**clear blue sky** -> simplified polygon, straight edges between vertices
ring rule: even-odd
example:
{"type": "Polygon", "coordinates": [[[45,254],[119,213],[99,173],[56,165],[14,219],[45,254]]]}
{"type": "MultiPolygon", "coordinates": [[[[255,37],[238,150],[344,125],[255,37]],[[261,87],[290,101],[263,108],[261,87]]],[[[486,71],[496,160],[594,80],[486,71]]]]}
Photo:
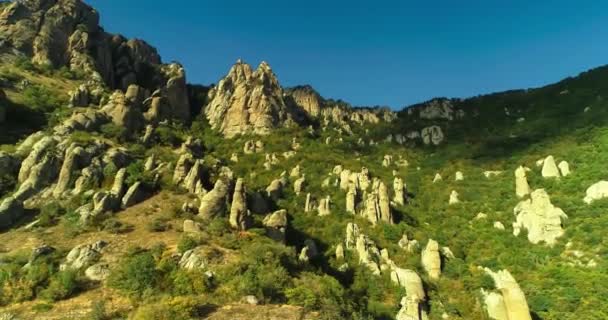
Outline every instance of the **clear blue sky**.
{"type": "Polygon", "coordinates": [[[340,98],[356,105],[387,105],[398,108],[439,96],[464,97],[510,89],[534,87],[550,83],[600,65],[608,64],[608,1],[562,0],[549,1],[513,0],[509,1],[481,0],[468,1],[350,0],[172,0],[88,0],[101,14],[102,25],[109,31],[143,39],[157,47],[165,61],[178,60],[187,67],[189,82],[205,84],[216,83],[239,57],[255,66],[262,60],[268,61],[284,86],[311,84],[325,97],[340,98]]]}

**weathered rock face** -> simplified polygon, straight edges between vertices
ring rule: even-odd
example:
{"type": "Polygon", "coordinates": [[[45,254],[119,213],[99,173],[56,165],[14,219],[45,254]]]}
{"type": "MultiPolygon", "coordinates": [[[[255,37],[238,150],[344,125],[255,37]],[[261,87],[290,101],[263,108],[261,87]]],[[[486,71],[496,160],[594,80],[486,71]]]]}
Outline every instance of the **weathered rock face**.
{"type": "Polygon", "coordinates": [[[439,251],[439,244],[434,240],[430,239],[425,248],[422,252],[422,257],[421,261],[424,268],[427,272],[430,278],[435,280],[439,278],[441,273],[441,257],[439,251]]]}
{"type": "Polygon", "coordinates": [[[585,198],[583,199],[585,203],[590,204],[594,201],[602,199],[608,197],[608,181],[601,181],[599,182],[594,184],[587,189],[585,198]]]}
{"type": "Polygon", "coordinates": [[[213,189],[202,197],[200,206],[199,211],[199,216],[206,219],[212,219],[216,217],[220,216],[224,214],[227,206],[227,199],[229,188],[229,184],[222,179],[218,179],[215,184],[213,189]]]}
{"type": "Polygon", "coordinates": [[[213,128],[218,130],[228,137],[246,133],[267,134],[273,129],[285,125],[293,117],[283,99],[283,91],[276,77],[267,63],[262,62],[256,71],[252,71],[249,65],[238,61],[231,69],[227,76],[219,82],[218,86],[210,92],[211,101],[205,108],[205,114],[213,128]]]}
{"type": "Polygon", "coordinates": [[[71,187],[71,183],[75,183],[74,175],[83,168],[87,161],[86,159],[88,155],[82,147],[75,145],[71,145],[66,151],[63,164],[61,168],[58,181],[56,186],[53,192],[54,196],[59,196],[71,187]]]}
{"type": "Polygon", "coordinates": [[[497,320],[530,320],[532,319],[524,293],[512,275],[507,270],[503,270],[496,272],[486,268],[485,272],[491,276],[499,293],[493,292],[486,292],[482,290],[485,300],[486,309],[490,318],[497,320]]]}
{"type": "Polygon", "coordinates": [[[514,233],[515,237],[520,234],[522,228],[528,230],[528,238],[530,242],[536,244],[542,241],[549,245],[553,245],[558,238],[562,236],[564,232],[562,228],[561,218],[566,219],[567,215],[561,209],[554,206],[551,202],[549,196],[544,189],[538,189],[531,193],[531,198],[520,202],[514,209],[514,213],[517,221],[513,223],[514,233]]]}
{"type": "Polygon", "coordinates": [[[530,188],[527,179],[526,173],[526,169],[522,166],[521,166],[516,169],[515,174],[516,195],[521,198],[531,193],[530,188]]]}
{"type": "Polygon", "coordinates": [[[20,201],[12,197],[7,197],[9,198],[4,199],[0,205],[0,230],[11,227],[24,213],[23,203],[20,201]]]}
{"type": "Polygon", "coordinates": [[[559,178],[560,176],[560,172],[556,164],[553,156],[548,156],[544,161],[543,163],[542,172],[541,172],[543,177],[546,178],[559,178]]]}
{"type": "Polygon", "coordinates": [[[231,206],[229,222],[232,227],[238,230],[246,230],[251,227],[253,221],[250,213],[247,207],[246,190],[244,184],[243,179],[239,178],[237,180],[231,206]]]}

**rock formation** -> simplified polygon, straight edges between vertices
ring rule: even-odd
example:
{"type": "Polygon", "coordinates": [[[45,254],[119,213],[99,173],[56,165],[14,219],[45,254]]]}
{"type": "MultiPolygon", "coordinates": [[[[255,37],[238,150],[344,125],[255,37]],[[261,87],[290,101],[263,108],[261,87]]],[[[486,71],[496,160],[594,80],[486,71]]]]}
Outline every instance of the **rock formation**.
{"type": "Polygon", "coordinates": [[[372,191],[368,193],[364,204],[364,208],[362,213],[368,220],[374,224],[381,221],[391,224],[393,223],[393,218],[390,206],[390,202],[388,193],[388,189],[382,181],[375,179],[372,186],[372,191]]]}
{"type": "Polygon", "coordinates": [[[247,208],[246,194],[246,190],[244,184],[243,179],[239,178],[236,183],[230,211],[230,215],[229,222],[232,227],[238,230],[246,230],[251,227],[253,221],[252,220],[251,214],[247,208]]]}
{"type": "Polygon", "coordinates": [[[277,241],[281,242],[285,242],[285,238],[287,225],[287,210],[280,210],[266,216],[263,221],[263,224],[266,228],[267,235],[271,238],[277,241]]]}
{"type": "Polygon", "coordinates": [[[72,269],[76,270],[88,267],[94,264],[100,259],[102,254],[102,250],[109,244],[104,241],[98,241],[91,244],[87,244],[79,245],[73,248],[68,254],[65,262],[60,267],[61,270],[72,269]]]}
{"type": "Polygon", "coordinates": [[[229,184],[222,179],[218,179],[215,184],[213,189],[201,198],[201,204],[199,210],[199,216],[205,219],[212,219],[216,217],[220,216],[224,214],[227,207],[227,198],[229,190],[229,184]]]}
{"type": "Polygon", "coordinates": [[[529,194],[530,194],[530,188],[527,180],[526,173],[526,169],[522,165],[515,170],[515,175],[516,195],[520,198],[521,198],[529,194]]]}
{"type": "Polygon", "coordinates": [[[394,180],[393,186],[394,192],[394,196],[393,201],[398,205],[405,205],[406,199],[406,186],[402,179],[397,177],[394,180]]]}
{"type": "Polygon", "coordinates": [[[493,278],[496,289],[499,293],[482,291],[484,298],[487,312],[490,317],[495,320],[532,320],[527,302],[524,293],[512,275],[507,270],[503,270],[496,272],[486,268],[485,272],[493,278]]]}
{"type": "Polygon", "coordinates": [[[436,146],[441,144],[444,140],[444,134],[442,129],[438,126],[431,126],[423,129],[421,133],[422,138],[425,145],[431,145],[431,144],[436,146]]]}
{"type": "Polygon", "coordinates": [[[558,167],[562,176],[565,177],[571,174],[569,163],[565,161],[561,161],[558,165],[558,167]]]}
{"type": "Polygon", "coordinates": [[[325,198],[320,200],[319,203],[318,210],[319,216],[326,216],[331,214],[330,202],[331,202],[329,195],[325,198]]]}
{"type": "Polygon", "coordinates": [[[459,193],[454,190],[453,190],[450,195],[449,201],[449,205],[452,205],[460,203],[459,197],[459,193]]]}
{"type": "Polygon", "coordinates": [[[560,176],[560,172],[555,162],[554,157],[550,155],[544,160],[542,170],[542,176],[545,178],[559,178],[560,176]]]}
{"type": "Polygon", "coordinates": [[[238,134],[250,133],[259,134],[268,134],[272,129],[282,126],[292,120],[292,115],[288,109],[283,98],[283,91],[276,77],[267,63],[262,62],[255,72],[248,64],[238,61],[231,69],[227,76],[220,81],[217,87],[210,92],[211,99],[209,104],[205,107],[205,115],[214,129],[218,130],[228,137],[232,137],[238,134]]]}
{"type": "Polygon", "coordinates": [[[429,239],[426,247],[422,252],[422,256],[421,261],[424,268],[428,274],[430,278],[435,280],[440,278],[441,270],[441,257],[439,251],[439,244],[435,240],[429,239]]]}
{"type": "Polygon", "coordinates": [[[583,200],[585,203],[590,204],[594,201],[602,199],[608,197],[608,181],[601,181],[599,182],[594,184],[587,189],[585,198],[583,200]]]}
{"type": "Polygon", "coordinates": [[[391,279],[405,289],[407,295],[400,301],[401,308],[396,316],[396,320],[422,320],[426,319],[426,315],[422,307],[422,303],[426,300],[426,295],[423,286],[422,280],[416,272],[408,269],[395,268],[391,273],[391,279]]]}
{"type": "Polygon", "coordinates": [[[562,224],[561,219],[566,219],[567,215],[559,208],[554,206],[551,202],[549,196],[544,189],[538,189],[531,193],[531,198],[521,202],[513,209],[517,220],[513,223],[514,233],[515,237],[520,234],[522,228],[528,230],[528,238],[530,242],[536,244],[542,241],[549,245],[553,245],[558,238],[562,236],[564,232],[562,228],[562,224]]]}

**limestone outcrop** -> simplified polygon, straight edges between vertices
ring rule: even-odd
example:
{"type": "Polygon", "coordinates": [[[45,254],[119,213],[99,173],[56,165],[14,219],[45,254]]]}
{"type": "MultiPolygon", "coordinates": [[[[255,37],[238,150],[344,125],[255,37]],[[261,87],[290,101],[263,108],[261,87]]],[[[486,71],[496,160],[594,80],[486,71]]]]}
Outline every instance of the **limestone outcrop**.
{"type": "Polygon", "coordinates": [[[376,179],[373,183],[372,192],[368,193],[364,203],[363,216],[367,218],[371,222],[375,224],[381,221],[391,224],[393,223],[393,218],[390,206],[390,201],[388,193],[388,189],[382,181],[376,179]]]}
{"type": "Polygon", "coordinates": [[[555,244],[556,240],[563,235],[564,231],[562,228],[562,219],[567,219],[567,216],[562,209],[554,206],[551,202],[549,196],[544,189],[538,189],[531,193],[530,198],[522,201],[513,209],[517,220],[513,223],[514,233],[515,236],[519,235],[522,229],[528,230],[528,238],[530,242],[536,244],[542,241],[549,245],[555,244]]]}

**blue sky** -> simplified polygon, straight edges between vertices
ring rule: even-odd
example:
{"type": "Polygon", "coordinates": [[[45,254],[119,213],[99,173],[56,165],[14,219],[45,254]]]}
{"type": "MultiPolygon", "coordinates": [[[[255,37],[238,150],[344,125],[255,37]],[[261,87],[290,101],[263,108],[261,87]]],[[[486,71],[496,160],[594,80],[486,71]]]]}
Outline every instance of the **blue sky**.
{"type": "Polygon", "coordinates": [[[226,74],[232,64],[240,58],[255,66],[262,60],[268,61],[284,86],[311,84],[325,97],[340,98],[356,105],[387,105],[397,109],[438,96],[465,97],[511,89],[541,86],[601,65],[608,64],[608,1],[579,1],[463,0],[459,1],[359,0],[266,0],[172,0],[87,0],[100,12],[102,24],[107,31],[146,40],[157,48],[165,61],[177,60],[186,66],[189,82],[205,84],[215,83],[226,74]]]}

